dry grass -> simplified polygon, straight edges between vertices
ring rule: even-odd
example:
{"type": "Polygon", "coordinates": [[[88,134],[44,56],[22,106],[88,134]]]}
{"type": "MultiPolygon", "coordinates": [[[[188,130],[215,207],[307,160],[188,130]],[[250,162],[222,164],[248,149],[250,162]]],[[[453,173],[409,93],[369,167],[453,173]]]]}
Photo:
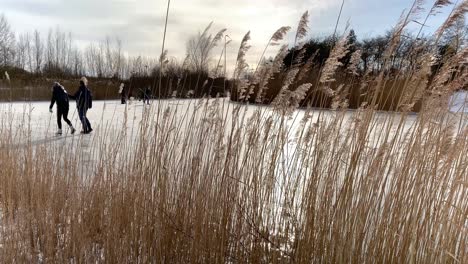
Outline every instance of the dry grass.
{"type": "Polygon", "coordinates": [[[194,111],[172,108],[159,112],[157,108],[145,113],[138,132],[130,133],[123,130],[115,134],[110,128],[99,130],[89,144],[96,146],[91,154],[83,155],[82,142],[68,142],[73,146],[49,144],[38,145],[26,144],[20,148],[14,143],[18,137],[28,138],[28,126],[12,131],[7,116],[2,115],[0,162],[0,197],[1,211],[0,256],[6,262],[140,262],[196,263],[201,262],[350,262],[354,263],[395,262],[467,262],[467,156],[468,146],[466,125],[458,129],[458,122],[463,120],[440,109],[426,109],[413,120],[404,114],[382,115],[366,108],[353,113],[339,112],[307,112],[295,123],[287,117],[261,107],[250,114],[244,106],[227,104],[219,100],[199,101],[194,111]]]}
{"type": "MultiPolygon", "coordinates": [[[[366,98],[368,104],[350,113],[338,89],[332,92],[338,107],[336,111],[294,111],[309,85],[295,89],[293,80],[283,80],[283,98],[278,98],[273,108],[250,108],[218,99],[202,100],[190,108],[164,107],[162,102],[144,112],[140,123],[127,114],[124,127],[136,125],[137,129],[120,129],[102,124],[91,139],[82,138],[65,145],[50,143],[32,144],[27,110],[23,116],[23,127],[15,128],[12,111],[2,112],[0,128],[0,258],[3,262],[40,263],[278,263],[468,263],[468,155],[468,132],[465,115],[448,113],[447,99],[457,86],[466,84],[466,72],[457,67],[464,56],[455,56],[448,66],[439,72],[436,84],[425,97],[421,112],[411,117],[408,112],[383,114],[376,111],[389,79],[385,70],[368,82],[373,88],[366,98]],[[450,72],[454,78],[444,78],[450,72]]],[[[420,90],[428,76],[421,75],[423,80],[405,83],[400,88],[405,95],[420,90]]],[[[243,58],[247,49],[248,33],[242,44],[236,75],[238,79],[244,65],[243,58]]],[[[413,98],[399,98],[394,105],[413,104],[413,98]]],[[[288,75],[296,77],[296,69],[288,75]]]]}

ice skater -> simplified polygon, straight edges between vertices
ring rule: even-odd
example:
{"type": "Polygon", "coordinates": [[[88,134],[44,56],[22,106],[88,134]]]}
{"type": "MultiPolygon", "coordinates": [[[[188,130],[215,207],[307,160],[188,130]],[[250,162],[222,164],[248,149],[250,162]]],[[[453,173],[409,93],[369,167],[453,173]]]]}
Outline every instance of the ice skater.
{"type": "Polygon", "coordinates": [[[144,92],[144,97],[143,104],[147,103],[148,105],[150,104],[151,90],[149,86],[148,86],[144,92]]]}
{"type": "Polygon", "coordinates": [[[124,83],[121,83],[119,90],[119,94],[121,95],[121,104],[126,104],[126,91],[125,87],[126,88],[124,83]]]}
{"type": "Polygon", "coordinates": [[[73,95],[69,95],[69,97],[76,100],[78,113],[82,124],[83,130],[80,132],[83,134],[90,134],[93,130],[89,121],[87,117],[87,111],[92,108],[92,96],[91,92],[88,87],[88,80],[83,76],[80,81],[80,85],[78,91],[73,95]]]}
{"type": "Polygon", "coordinates": [[[55,82],[52,89],[52,96],[51,103],[49,109],[50,112],[53,113],[53,107],[56,102],[57,106],[57,122],[58,128],[57,135],[62,135],[62,125],[61,118],[67,123],[70,128],[71,134],[74,134],[75,130],[72,124],[68,118],[69,106],[69,101],[67,92],[64,87],[57,82],[55,82]]]}

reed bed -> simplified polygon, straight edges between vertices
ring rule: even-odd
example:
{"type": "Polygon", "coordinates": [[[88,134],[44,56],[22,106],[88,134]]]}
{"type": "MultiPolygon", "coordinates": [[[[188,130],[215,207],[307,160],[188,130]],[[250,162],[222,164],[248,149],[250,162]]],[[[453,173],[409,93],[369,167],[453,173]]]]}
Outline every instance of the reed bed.
{"type": "Polygon", "coordinates": [[[440,109],[424,111],[415,117],[404,114],[382,114],[365,108],[354,112],[301,110],[296,122],[291,116],[280,115],[271,109],[259,108],[253,109],[219,99],[198,101],[187,108],[177,106],[161,108],[164,103],[145,110],[136,122],[128,112],[126,127],[116,131],[114,126],[101,126],[92,138],[73,138],[64,144],[52,143],[15,145],[19,138],[28,138],[31,132],[25,126],[21,132],[13,131],[4,118],[1,130],[1,212],[0,255],[5,262],[67,262],[71,263],[104,262],[108,263],[137,262],[194,263],[205,262],[308,262],[439,262],[462,263],[467,260],[467,132],[465,116],[451,114],[440,109]]]}
{"type": "MultiPolygon", "coordinates": [[[[72,137],[63,141],[48,141],[37,144],[31,113],[26,107],[22,115],[14,114],[7,106],[2,109],[0,131],[0,258],[7,263],[344,263],[468,263],[468,134],[466,114],[449,112],[449,97],[454,90],[466,86],[466,48],[449,60],[429,82],[427,59],[422,61],[418,68],[406,73],[401,96],[396,104],[401,112],[377,112],[377,104],[390,77],[385,69],[376,76],[368,77],[370,90],[365,104],[355,111],[349,111],[343,94],[347,87],[331,90],[341,54],[346,49],[340,41],[336,46],[331,60],[325,64],[316,85],[335,99],[333,110],[297,109],[310,85],[295,85],[295,78],[302,70],[292,66],[278,96],[271,107],[254,107],[221,99],[194,100],[184,106],[173,106],[170,100],[158,100],[152,107],[134,111],[125,111],[120,121],[103,114],[113,111],[103,104],[101,121],[92,136],[72,137]],[[419,115],[410,114],[411,105],[424,97],[419,115]]],[[[241,78],[250,36],[248,32],[242,42],[234,77],[241,99],[252,96],[252,85],[265,83],[261,78],[251,82],[241,78]]],[[[308,17],[306,12],[301,19],[295,42],[301,43],[308,17]]],[[[257,69],[269,79],[278,69],[257,69]]],[[[388,57],[397,45],[389,44],[388,57]]],[[[394,40],[398,41],[401,31],[396,30],[394,40]]],[[[405,16],[399,25],[406,25],[405,16]]]]}

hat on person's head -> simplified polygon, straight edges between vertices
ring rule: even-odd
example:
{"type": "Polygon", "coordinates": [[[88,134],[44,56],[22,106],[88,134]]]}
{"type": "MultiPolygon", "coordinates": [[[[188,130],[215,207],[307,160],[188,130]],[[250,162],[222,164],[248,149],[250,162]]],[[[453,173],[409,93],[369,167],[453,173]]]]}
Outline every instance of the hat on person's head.
{"type": "Polygon", "coordinates": [[[56,87],[60,87],[61,86],[59,82],[57,81],[55,81],[52,86],[52,89],[56,87]]]}
{"type": "Polygon", "coordinates": [[[86,87],[88,85],[88,81],[86,77],[82,77],[80,80],[80,83],[84,84],[86,87]]]}

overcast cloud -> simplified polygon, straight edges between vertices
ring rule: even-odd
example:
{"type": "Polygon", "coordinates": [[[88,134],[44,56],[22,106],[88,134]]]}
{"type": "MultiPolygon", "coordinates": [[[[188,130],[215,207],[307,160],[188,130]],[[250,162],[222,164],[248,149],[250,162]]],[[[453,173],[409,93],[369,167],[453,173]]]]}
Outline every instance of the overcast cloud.
{"type": "MultiPolygon", "coordinates": [[[[50,28],[59,27],[62,31],[71,32],[78,44],[83,46],[91,42],[103,41],[106,36],[121,38],[124,49],[131,55],[138,55],[158,57],[161,50],[161,46],[167,1],[158,0],[0,0],[0,13],[4,13],[15,31],[19,33],[38,29],[44,36],[50,28]]],[[[171,0],[166,47],[170,55],[182,59],[185,54],[185,45],[189,36],[201,31],[213,20],[213,33],[222,28],[228,28],[227,34],[233,39],[228,54],[232,65],[240,40],[245,33],[250,30],[252,39],[250,43],[252,47],[248,55],[248,63],[256,63],[261,51],[273,32],[281,26],[287,25],[295,27],[302,13],[307,10],[310,12],[310,36],[323,36],[333,31],[342,0],[188,0],[171,0]]],[[[383,33],[394,25],[403,10],[411,6],[413,0],[346,0],[340,26],[342,30],[347,20],[360,38],[383,33]]],[[[446,15],[429,19],[427,30],[433,32],[446,15]]]]}

